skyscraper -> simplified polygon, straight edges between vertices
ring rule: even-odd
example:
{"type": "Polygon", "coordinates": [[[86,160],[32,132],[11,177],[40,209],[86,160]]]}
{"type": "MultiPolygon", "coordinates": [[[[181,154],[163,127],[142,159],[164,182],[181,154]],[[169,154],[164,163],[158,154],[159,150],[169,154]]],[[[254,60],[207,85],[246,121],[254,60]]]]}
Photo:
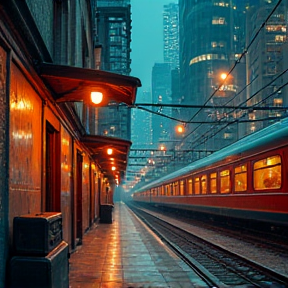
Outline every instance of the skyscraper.
{"type": "MultiPolygon", "coordinates": [[[[97,20],[96,43],[97,47],[101,47],[101,69],[107,71],[129,76],[131,70],[130,66],[131,62],[130,54],[131,50],[130,46],[131,40],[131,9],[130,0],[119,0],[115,1],[103,0],[97,0],[97,20]]],[[[103,108],[97,108],[96,113],[96,121],[99,135],[112,136],[129,140],[131,139],[131,110],[126,106],[114,106],[113,105],[103,108]]]]}
{"type": "MultiPolygon", "coordinates": [[[[241,47],[244,47],[245,41],[245,27],[240,25],[245,15],[242,7],[237,6],[235,1],[225,0],[221,1],[207,0],[198,1],[194,0],[187,1],[183,0],[179,0],[180,52],[180,88],[184,103],[194,105],[202,105],[206,103],[218,105],[224,105],[227,101],[232,101],[239,88],[243,87],[245,83],[245,63],[237,64],[237,71],[226,79],[225,77],[241,52],[241,47]],[[225,81],[225,85],[221,84],[225,81]]],[[[199,121],[204,121],[208,116],[213,118],[222,117],[223,111],[211,110],[203,110],[198,114],[198,109],[190,109],[186,114],[186,120],[191,120],[196,114],[199,121]]],[[[229,141],[234,141],[231,137],[235,137],[235,131],[231,131],[229,127],[216,136],[220,139],[210,145],[218,148],[223,145],[227,145],[229,141]]],[[[202,125],[200,134],[195,124],[191,124],[188,128],[195,131],[193,139],[197,140],[205,130],[212,130],[208,126],[202,125]]],[[[205,142],[205,137],[201,139],[205,142]]]]}
{"type": "Polygon", "coordinates": [[[247,68],[249,72],[247,75],[247,82],[251,83],[248,90],[249,106],[255,105],[262,106],[275,107],[275,110],[265,111],[254,111],[250,113],[250,119],[256,122],[249,123],[247,133],[251,133],[268,125],[271,123],[271,117],[278,117],[282,115],[281,111],[277,111],[276,108],[287,104],[288,99],[284,92],[285,86],[281,87],[285,83],[286,72],[283,76],[279,77],[284,70],[287,69],[287,16],[288,8],[287,1],[283,1],[271,16],[267,22],[266,19],[278,1],[268,1],[260,0],[252,2],[247,11],[248,17],[254,25],[247,25],[247,38],[252,39],[255,34],[264,22],[266,22],[264,29],[262,29],[251,46],[250,51],[247,56],[247,68]],[[267,119],[267,121],[256,121],[259,119],[267,119]]]}
{"type": "Polygon", "coordinates": [[[164,49],[163,54],[165,63],[170,63],[172,69],[179,67],[179,11],[178,4],[174,3],[169,3],[171,4],[164,5],[163,20],[163,29],[164,49]]]}
{"type": "MultiPolygon", "coordinates": [[[[152,70],[152,104],[160,104],[162,103],[167,104],[171,104],[171,67],[169,63],[155,63],[152,70]]],[[[170,133],[170,126],[169,128],[170,121],[166,118],[156,115],[152,115],[152,121],[153,137],[152,137],[154,145],[158,146],[159,141],[168,140],[170,133]]],[[[171,109],[168,108],[164,109],[153,108],[154,111],[162,112],[166,115],[171,115],[171,109]]]]}

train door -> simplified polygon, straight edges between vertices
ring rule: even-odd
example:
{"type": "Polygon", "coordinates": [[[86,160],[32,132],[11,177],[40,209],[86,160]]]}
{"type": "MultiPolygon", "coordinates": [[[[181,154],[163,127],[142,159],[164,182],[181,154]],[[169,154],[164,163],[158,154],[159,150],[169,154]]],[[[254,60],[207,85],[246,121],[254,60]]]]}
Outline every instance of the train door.
{"type": "Polygon", "coordinates": [[[46,193],[45,210],[48,211],[60,212],[61,210],[60,178],[61,173],[60,168],[60,134],[48,121],[46,124],[46,193]]]}
{"type": "Polygon", "coordinates": [[[78,241],[78,245],[82,243],[82,210],[82,171],[83,157],[80,152],[80,151],[77,150],[77,157],[76,162],[77,160],[76,167],[77,171],[76,172],[76,237],[78,241]]]}

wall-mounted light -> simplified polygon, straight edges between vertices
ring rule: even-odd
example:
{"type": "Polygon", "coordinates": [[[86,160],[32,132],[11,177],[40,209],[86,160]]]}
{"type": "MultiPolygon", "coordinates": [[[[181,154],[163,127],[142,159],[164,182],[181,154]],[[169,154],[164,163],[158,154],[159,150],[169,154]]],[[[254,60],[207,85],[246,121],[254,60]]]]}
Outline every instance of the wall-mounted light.
{"type": "Polygon", "coordinates": [[[102,102],[103,98],[103,94],[102,92],[98,92],[94,91],[92,92],[91,93],[91,99],[92,103],[96,104],[100,104],[102,102]]]}
{"type": "Polygon", "coordinates": [[[116,169],[116,167],[114,166],[112,166],[112,171],[115,171],[116,169]]]}
{"type": "Polygon", "coordinates": [[[107,154],[110,155],[112,155],[113,151],[113,149],[112,148],[108,148],[107,150],[107,154]]]}

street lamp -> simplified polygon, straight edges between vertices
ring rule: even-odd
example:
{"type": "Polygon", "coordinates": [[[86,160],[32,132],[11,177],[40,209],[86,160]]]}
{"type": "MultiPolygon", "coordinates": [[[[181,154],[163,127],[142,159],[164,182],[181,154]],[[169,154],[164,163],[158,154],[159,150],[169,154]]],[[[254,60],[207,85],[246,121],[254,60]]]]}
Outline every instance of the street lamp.
{"type": "Polygon", "coordinates": [[[185,130],[183,125],[177,125],[176,128],[176,132],[180,134],[184,133],[185,130]]]}
{"type": "Polygon", "coordinates": [[[220,78],[223,80],[225,80],[227,77],[228,76],[227,73],[221,73],[220,78]]]}

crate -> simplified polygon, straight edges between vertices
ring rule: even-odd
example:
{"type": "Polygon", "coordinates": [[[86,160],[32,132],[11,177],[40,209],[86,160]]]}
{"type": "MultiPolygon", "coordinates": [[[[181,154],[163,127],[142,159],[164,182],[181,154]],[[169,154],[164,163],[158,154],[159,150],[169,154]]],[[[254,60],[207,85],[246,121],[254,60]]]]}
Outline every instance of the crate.
{"type": "Polygon", "coordinates": [[[14,256],[10,261],[10,288],[69,288],[69,272],[68,245],[64,240],[45,257],[25,256],[14,256]]]}
{"type": "Polygon", "coordinates": [[[13,223],[13,236],[14,254],[19,255],[37,255],[42,256],[46,255],[52,251],[62,240],[62,214],[58,212],[45,212],[43,213],[22,215],[14,218],[13,223]]]}

